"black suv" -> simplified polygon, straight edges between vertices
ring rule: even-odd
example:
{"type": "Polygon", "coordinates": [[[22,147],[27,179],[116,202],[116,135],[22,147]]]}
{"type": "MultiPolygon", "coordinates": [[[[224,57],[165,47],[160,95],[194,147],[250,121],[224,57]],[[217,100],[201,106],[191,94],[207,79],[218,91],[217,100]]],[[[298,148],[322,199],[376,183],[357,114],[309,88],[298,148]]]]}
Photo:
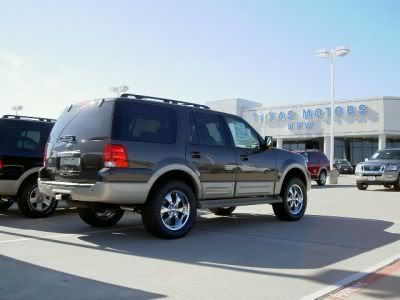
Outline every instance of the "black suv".
{"type": "Polygon", "coordinates": [[[307,190],[311,187],[305,160],[302,156],[283,150],[271,148],[272,137],[263,138],[245,121],[237,116],[213,111],[206,106],[174,100],[138,95],[125,94],[116,99],[105,99],[71,106],[64,111],[51,132],[46,155],[46,166],[39,172],[39,190],[47,196],[66,201],[77,207],[81,219],[93,226],[112,226],[120,220],[125,210],[140,212],[146,229],[156,236],[166,238],[178,238],[189,232],[195,221],[198,208],[207,208],[219,215],[230,215],[237,205],[272,204],[277,218],[290,221],[300,219],[304,214],[307,204],[307,190]]]}
{"type": "Polygon", "coordinates": [[[6,210],[16,201],[21,212],[28,217],[46,217],[53,213],[57,205],[56,201],[39,193],[37,182],[38,172],[43,162],[43,155],[47,139],[54,124],[55,120],[50,119],[9,115],[5,115],[0,120],[0,211],[6,210]]]}

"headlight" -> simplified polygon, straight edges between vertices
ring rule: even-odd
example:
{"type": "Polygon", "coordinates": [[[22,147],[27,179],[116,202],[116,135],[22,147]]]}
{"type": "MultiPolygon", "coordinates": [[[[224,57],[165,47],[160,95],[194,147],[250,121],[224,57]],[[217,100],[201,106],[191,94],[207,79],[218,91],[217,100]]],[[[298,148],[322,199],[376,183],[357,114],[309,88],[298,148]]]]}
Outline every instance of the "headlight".
{"type": "Polygon", "coordinates": [[[388,171],[397,171],[398,169],[398,165],[388,165],[387,168],[388,171]]]}

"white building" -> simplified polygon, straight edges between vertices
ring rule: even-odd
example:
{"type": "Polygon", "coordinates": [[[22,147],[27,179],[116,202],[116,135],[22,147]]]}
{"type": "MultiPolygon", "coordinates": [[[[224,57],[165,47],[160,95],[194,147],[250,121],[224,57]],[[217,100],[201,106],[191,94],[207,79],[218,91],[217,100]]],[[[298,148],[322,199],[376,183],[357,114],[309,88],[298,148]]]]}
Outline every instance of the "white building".
{"type": "MultiPolygon", "coordinates": [[[[319,149],[325,152],[328,157],[330,156],[330,102],[325,102],[267,107],[263,107],[261,103],[242,99],[211,101],[207,103],[212,109],[238,115],[248,121],[262,136],[269,135],[274,137],[277,147],[290,150],[319,149]]],[[[378,149],[400,147],[400,97],[386,97],[381,97],[339,101],[335,102],[334,117],[335,151],[335,158],[347,158],[351,163],[355,164],[370,156],[378,149]]]]}

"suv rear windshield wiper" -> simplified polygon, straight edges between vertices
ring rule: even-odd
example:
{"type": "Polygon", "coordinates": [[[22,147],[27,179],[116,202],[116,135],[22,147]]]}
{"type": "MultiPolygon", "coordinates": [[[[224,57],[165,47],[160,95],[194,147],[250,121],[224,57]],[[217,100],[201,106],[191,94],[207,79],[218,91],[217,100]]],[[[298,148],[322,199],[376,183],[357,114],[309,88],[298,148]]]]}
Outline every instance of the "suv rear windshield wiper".
{"type": "Polygon", "coordinates": [[[72,135],[64,135],[66,136],[62,136],[58,137],[57,141],[75,142],[76,140],[76,136],[72,135]]]}

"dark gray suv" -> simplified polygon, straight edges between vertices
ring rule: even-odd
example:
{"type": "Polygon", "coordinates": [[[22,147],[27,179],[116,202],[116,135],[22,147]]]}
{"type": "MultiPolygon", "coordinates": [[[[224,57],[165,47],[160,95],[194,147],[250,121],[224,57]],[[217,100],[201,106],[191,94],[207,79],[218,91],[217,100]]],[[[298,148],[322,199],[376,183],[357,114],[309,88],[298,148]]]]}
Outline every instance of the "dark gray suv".
{"type": "Polygon", "coordinates": [[[188,233],[194,224],[198,208],[206,208],[219,215],[230,215],[236,206],[268,203],[272,205],[277,218],[289,221],[298,220],[304,215],[307,204],[307,192],[310,187],[310,179],[304,158],[297,154],[271,147],[272,141],[271,137],[263,138],[244,120],[233,115],[212,111],[206,106],[181,101],[138,95],[125,94],[115,99],[106,99],[73,105],[64,111],[51,132],[45,158],[45,165],[39,173],[39,190],[46,195],[61,200],[66,200],[72,205],[78,207],[80,217],[91,226],[112,226],[120,220],[125,210],[132,210],[141,214],[146,229],[154,235],[163,238],[178,238],[188,233]]]}

